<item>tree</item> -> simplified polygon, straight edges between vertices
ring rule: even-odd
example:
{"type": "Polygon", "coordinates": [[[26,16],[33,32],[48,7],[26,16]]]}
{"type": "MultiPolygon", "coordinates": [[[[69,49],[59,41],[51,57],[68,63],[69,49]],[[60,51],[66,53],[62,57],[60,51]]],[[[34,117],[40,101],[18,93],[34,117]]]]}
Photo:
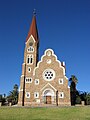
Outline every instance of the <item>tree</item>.
{"type": "Polygon", "coordinates": [[[2,95],[0,95],[0,103],[1,101],[3,106],[4,105],[6,101],[6,94],[2,95]]]}
{"type": "Polygon", "coordinates": [[[0,102],[2,102],[2,95],[0,95],[0,102]]]}
{"type": "Polygon", "coordinates": [[[84,100],[86,105],[86,98],[87,92],[85,92],[81,91],[80,93],[80,97],[83,102],[84,100]]]}
{"type": "Polygon", "coordinates": [[[85,101],[85,105],[90,105],[90,92],[88,93],[89,92],[85,92],[81,91],[79,95],[81,99],[81,101],[85,101]]]}
{"type": "Polygon", "coordinates": [[[76,99],[75,104],[81,104],[81,100],[80,96],[77,96],[76,94],[76,99]]]}
{"type": "Polygon", "coordinates": [[[13,88],[13,90],[17,92],[18,90],[18,85],[16,83],[13,88]]]}
{"type": "Polygon", "coordinates": [[[12,91],[10,91],[8,96],[7,97],[8,102],[11,102],[13,105],[18,103],[18,86],[19,85],[15,84],[12,91]]]}
{"type": "Polygon", "coordinates": [[[80,91],[76,90],[76,99],[75,104],[81,104],[81,100],[82,102],[80,95],[80,91]]]}
{"type": "Polygon", "coordinates": [[[71,100],[71,105],[75,105],[76,101],[76,93],[77,89],[76,91],[76,85],[78,81],[77,77],[75,75],[71,75],[71,78],[69,79],[70,83],[70,88],[71,100]]]}
{"type": "Polygon", "coordinates": [[[90,93],[87,93],[85,98],[86,100],[86,105],[90,105],[90,93]]]}

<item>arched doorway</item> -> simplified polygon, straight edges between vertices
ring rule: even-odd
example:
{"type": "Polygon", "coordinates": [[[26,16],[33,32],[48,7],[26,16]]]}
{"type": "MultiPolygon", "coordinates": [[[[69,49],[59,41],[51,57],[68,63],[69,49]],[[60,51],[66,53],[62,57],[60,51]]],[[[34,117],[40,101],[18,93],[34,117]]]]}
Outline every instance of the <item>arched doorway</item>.
{"type": "Polygon", "coordinates": [[[46,104],[52,104],[52,103],[54,100],[54,91],[51,89],[45,89],[43,92],[44,99],[46,104]]]}

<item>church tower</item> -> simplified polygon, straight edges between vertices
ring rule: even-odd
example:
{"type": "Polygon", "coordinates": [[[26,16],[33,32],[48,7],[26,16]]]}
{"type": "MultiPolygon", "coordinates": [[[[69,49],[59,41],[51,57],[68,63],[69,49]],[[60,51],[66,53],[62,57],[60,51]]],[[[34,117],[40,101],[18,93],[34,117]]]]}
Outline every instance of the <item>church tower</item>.
{"type": "Polygon", "coordinates": [[[37,66],[38,58],[38,54],[39,40],[37,27],[36,20],[36,16],[34,12],[31,24],[26,40],[24,54],[24,61],[22,65],[22,72],[20,84],[20,88],[19,97],[18,104],[23,106],[27,104],[27,102],[31,102],[26,100],[29,100],[25,98],[29,98],[30,96],[30,90],[33,85],[34,76],[33,75],[34,68],[37,66]],[[32,85],[30,84],[31,82],[32,84],[32,85]]]}

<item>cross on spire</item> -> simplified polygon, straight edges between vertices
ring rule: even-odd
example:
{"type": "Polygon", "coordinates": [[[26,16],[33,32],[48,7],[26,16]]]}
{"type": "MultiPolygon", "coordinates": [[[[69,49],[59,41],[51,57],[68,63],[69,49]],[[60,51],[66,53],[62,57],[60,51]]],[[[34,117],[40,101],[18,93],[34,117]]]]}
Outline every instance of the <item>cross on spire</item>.
{"type": "Polygon", "coordinates": [[[36,9],[33,10],[33,14],[35,17],[36,13],[36,9]]]}

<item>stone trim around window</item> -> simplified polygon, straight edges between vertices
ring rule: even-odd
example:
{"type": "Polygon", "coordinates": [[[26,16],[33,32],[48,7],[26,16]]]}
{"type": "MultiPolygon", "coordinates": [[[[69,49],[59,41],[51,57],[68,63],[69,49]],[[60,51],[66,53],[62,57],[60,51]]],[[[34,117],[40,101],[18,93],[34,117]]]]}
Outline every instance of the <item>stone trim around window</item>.
{"type": "Polygon", "coordinates": [[[25,79],[25,83],[32,83],[32,78],[26,77],[25,79]]]}
{"type": "Polygon", "coordinates": [[[64,93],[62,92],[59,93],[59,98],[64,98],[64,93]]]}
{"type": "Polygon", "coordinates": [[[30,73],[31,71],[31,66],[30,68],[29,66],[27,71],[30,73]]]}
{"type": "Polygon", "coordinates": [[[55,71],[52,69],[48,69],[44,70],[44,71],[42,75],[44,80],[49,81],[50,81],[54,80],[55,76],[55,71]]]}
{"type": "Polygon", "coordinates": [[[33,54],[28,54],[26,60],[28,65],[31,64],[29,65],[33,64],[34,58],[33,59],[33,54]]]}
{"type": "Polygon", "coordinates": [[[30,92],[26,92],[25,96],[26,98],[30,98],[30,92]]]}
{"type": "Polygon", "coordinates": [[[63,82],[63,79],[59,79],[59,84],[63,84],[64,80],[63,82]]]}
{"type": "Polygon", "coordinates": [[[39,79],[35,79],[35,85],[39,85],[39,79]]]}
{"type": "Polygon", "coordinates": [[[29,52],[34,52],[34,48],[35,47],[31,46],[27,48],[27,52],[28,52],[31,53],[29,52]]]}
{"type": "Polygon", "coordinates": [[[39,98],[39,92],[34,92],[34,98],[39,98]]]}

